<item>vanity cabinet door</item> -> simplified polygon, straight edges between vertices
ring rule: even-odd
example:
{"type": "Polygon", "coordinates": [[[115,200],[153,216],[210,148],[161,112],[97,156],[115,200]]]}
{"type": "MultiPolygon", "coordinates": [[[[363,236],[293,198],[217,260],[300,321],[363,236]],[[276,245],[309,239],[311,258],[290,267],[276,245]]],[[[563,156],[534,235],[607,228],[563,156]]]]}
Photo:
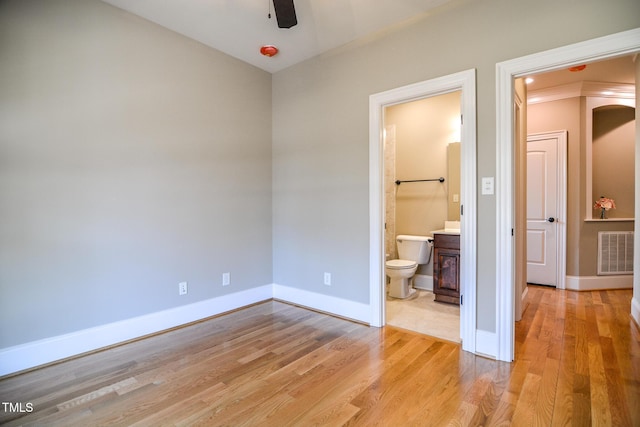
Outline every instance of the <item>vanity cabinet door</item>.
{"type": "Polygon", "coordinates": [[[434,244],[434,288],[435,300],[448,303],[459,304],[460,294],[460,260],[459,239],[459,235],[442,235],[436,234],[434,244]]]}

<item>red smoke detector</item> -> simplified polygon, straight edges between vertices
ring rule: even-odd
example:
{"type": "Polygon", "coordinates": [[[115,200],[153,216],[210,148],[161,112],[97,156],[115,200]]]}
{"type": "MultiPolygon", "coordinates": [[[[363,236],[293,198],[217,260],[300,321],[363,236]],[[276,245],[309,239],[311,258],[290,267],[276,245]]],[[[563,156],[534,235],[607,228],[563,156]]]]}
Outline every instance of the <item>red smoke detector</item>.
{"type": "Polygon", "coordinates": [[[265,56],[270,57],[271,57],[275,56],[278,52],[279,51],[277,47],[272,45],[265,45],[260,48],[260,53],[265,56]]]}
{"type": "Polygon", "coordinates": [[[584,70],[586,67],[586,65],[580,65],[578,66],[574,66],[569,68],[568,70],[572,72],[578,72],[584,70]]]}

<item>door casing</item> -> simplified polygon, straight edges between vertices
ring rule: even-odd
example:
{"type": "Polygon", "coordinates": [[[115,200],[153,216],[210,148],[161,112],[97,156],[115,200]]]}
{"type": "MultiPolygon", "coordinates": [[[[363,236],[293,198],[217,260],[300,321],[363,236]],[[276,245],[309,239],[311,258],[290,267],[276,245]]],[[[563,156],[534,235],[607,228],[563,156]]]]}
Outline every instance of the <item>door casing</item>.
{"type": "MultiPolygon", "coordinates": [[[[626,31],[498,63],[496,68],[496,229],[496,352],[498,360],[513,361],[515,352],[514,298],[515,268],[514,261],[515,257],[512,232],[515,223],[513,155],[514,149],[513,126],[513,102],[514,96],[513,79],[527,75],[556,70],[640,52],[640,28],[626,31]]],[[[640,245],[640,233],[636,233],[634,240],[634,246],[640,245]]],[[[636,187],[636,201],[640,196],[640,189],[636,187]]]]}
{"type": "Polygon", "coordinates": [[[384,126],[384,107],[457,91],[461,91],[461,111],[463,118],[461,137],[461,208],[464,212],[461,216],[461,294],[464,298],[460,313],[460,334],[463,350],[476,353],[476,256],[477,252],[476,229],[476,94],[475,68],[465,71],[397,88],[371,95],[369,102],[369,190],[370,212],[370,269],[369,273],[370,293],[371,326],[381,327],[385,325],[384,299],[384,178],[383,134],[384,126]]]}

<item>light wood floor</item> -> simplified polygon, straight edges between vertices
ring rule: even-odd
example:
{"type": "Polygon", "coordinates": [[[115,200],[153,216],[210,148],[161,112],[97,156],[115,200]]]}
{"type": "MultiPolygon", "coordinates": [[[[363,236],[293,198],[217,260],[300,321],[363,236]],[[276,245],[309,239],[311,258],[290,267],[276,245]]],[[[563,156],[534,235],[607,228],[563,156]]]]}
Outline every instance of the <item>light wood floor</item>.
{"type": "Polygon", "coordinates": [[[173,425],[284,426],[339,425],[368,426],[512,425],[640,426],[640,331],[629,317],[631,290],[578,293],[531,286],[524,318],[516,327],[517,354],[515,363],[498,362],[462,352],[458,345],[391,327],[381,329],[371,328],[275,301],[271,301],[167,333],[0,380],[1,402],[31,403],[33,412],[11,413],[0,408],[0,424],[10,426],[173,425]]]}

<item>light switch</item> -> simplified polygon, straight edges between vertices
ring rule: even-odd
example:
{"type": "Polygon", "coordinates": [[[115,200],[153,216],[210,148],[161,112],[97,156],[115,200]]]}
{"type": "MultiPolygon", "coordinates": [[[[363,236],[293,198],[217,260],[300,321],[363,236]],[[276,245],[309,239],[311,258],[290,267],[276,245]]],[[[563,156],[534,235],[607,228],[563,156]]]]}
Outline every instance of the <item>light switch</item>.
{"type": "Polygon", "coordinates": [[[494,177],[482,177],[482,195],[493,195],[494,193],[494,177]]]}

